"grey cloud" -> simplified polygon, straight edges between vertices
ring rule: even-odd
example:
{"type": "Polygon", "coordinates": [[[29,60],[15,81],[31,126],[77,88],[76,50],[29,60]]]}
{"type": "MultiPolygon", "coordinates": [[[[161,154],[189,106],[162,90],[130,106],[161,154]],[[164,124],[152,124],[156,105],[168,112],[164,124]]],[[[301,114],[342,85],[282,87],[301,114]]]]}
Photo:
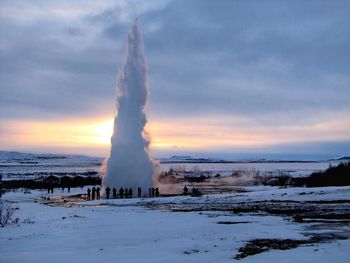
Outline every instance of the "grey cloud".
{"type": "MultiPolygon", "coordinates": [[[[1,71],[1,94],[0,105],[2,117],[30,118],[34,117],[39,118],[57,117],[72,116],[84,116],[93,115],[109,112],[107,105],[113,108],[114,100],[114,88],[117,69],[117,63],[122,61],[122,50],[101,45],[98,41],[92,43],[97,45],[76,46],[84,41],[73,42],[71,32],[66,32],[73,27],[62,26],[54,32],[50,32],[51,27],[45,24],[21,26],[12,23],[11,28],[2,27],[1,34],[9,36],[1,40],[2,44],[1,61],[0,67],[1,71]],[[38,26],[40,30],[37,32],[38,26]]],[[[81,31],[80,35],[84,38],[85,32],[78,28],[73,31],[81,31]]]]}
{"type": "Polygon", "coordinates": [[[144,19],[145,23],[154,20],[162,21],[163,25],[159,31],[145,37],[147,50],[150,54],[151,81],[153,92],[151,106],[157,108],[156,112],[160,112],[160,108],[167,109],[171,108],[171,113],[183,114],[212,112],[260,115],[267,112],[297,110],[301,113],[309,110],[311,115],[319,114],[323,111],[348,108],[349,100],[349,65],[345,58],[349,51],[350,22],[346,12],[349,7],[348,3],[339,1],[332,4],[320,5],[315,2],[304,4],[306,2],[274,2],[270,4],[262,3],[223,1],[219,3],[211,1],[175,1],[165,11],[167,15],[149,13],[144,19]],[[227,84],[215,83],[216,78],[225,80],[227,84]],[[325,82],[324,79],[333,79],[333,82],[325,82]],[[258,81],[259,88],[253,83],[258,81]],[[169,63],[163,61],[169,58],[169,63]],[[240,82],[238,88],[237,78],[240,82]]]}
{"type": "MultiPolygon", "coordinates": [[[[151,8],[140,15],[141,28],[144,32],[145,50],[149,65],[151,96],[148,104],[150,114],[154,116],[170,117],[183,115],[222,114],[243,115],[260,120],[267,120],[269,116],[286,114],[291,122],[298,120],[300,115],[310,120],[325,113],[349,110],[350,65],[346,59],[350,52],[350,20],[348,14],[350,6],[347,1],[322,2],[316,1],[204,1],[181,1],[172,1],[160,8],[151,8]]],[[[74,25],[50,21],[41,21],[28,25],[8,22],[4,17],[0,28],[1,40],[0,52],[1,60],[1,111],[3,115],[10,114],[20,117],[28,116],[31,110],[25,111],[26,107],[43,111],[45,116],[52,114],[67,116],[108,112],[109,106],[113,109],[116,73],[123,59],[123,51],[129,18],[120,19],[122,9],[117,6],[81,18],[80,24],[74,25]],[[101,109],[96,109],[97,104],[101,104],[101,109]],[[24,108],[20,112],[13,108],[24,108]]],[[[275,123],[287,121],[275,119],[275,123]]]]}

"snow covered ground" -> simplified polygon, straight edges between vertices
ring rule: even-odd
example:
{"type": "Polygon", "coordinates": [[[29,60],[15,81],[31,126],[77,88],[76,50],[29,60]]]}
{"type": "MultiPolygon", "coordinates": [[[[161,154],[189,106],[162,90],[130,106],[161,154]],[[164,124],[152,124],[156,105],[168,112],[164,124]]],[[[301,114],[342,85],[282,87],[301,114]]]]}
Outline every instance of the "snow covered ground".
{"type": "MultiPolygon", "coordinates": [[[[149,204],[176,203],[202,203],[249,202],[249,200],[273,200],[279,199],[305,201],[310,200],[345,200],[350,198],[350,187],[308,188],[292,188],[280,189],[269,187],[255,187],[252,192],[198,197],[176,197],[145,199],[101,200],[77,203],[71,208],[51,206],[37,202],[40,195],[48,196],[44,192],[34,191],[29,194],[18,192],[7,193],[2,198],[2,202],[10,202],[17,209],[12,218],[18,218],[18,223],[11,223],[0,230],[0,263],[23,262],[232,262],[239,249],[249,240],[258,238],[307,239],[306,233],[337,231],[350,231],[349,224],[335,227],[331,226],[316,230],[312,228],[310,223],[296,223],[286,217],[252,214],[233,214],[229,212],[206,211],[198,212],[175,212],[146,208],[149,204]],[[217,224],[228,220],[231,224],[217,224]]],[[[241,259],[242,262],[347,262],[350,254],[350,239],[301,246],[288,250],[273,250],[241,259]]],[[[83,188],[72,189],[70,194],[85,192],[83,188]]]]}

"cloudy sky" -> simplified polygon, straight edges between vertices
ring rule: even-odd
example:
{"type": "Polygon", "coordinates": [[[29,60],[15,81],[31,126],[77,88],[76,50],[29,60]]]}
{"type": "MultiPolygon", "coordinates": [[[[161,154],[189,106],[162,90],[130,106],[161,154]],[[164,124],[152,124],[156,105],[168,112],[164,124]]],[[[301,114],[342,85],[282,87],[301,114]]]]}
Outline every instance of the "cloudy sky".
{"type": "Polygon", "coordinates": [[[149,66],[149,81],[151,92],[147,107],[149,122],[147,127],[152,139],[151,149],[155,156],[187,153],[196,154],[284,153],[341,155],[350,153],[350,1],[240,1],[188,0],[90,1],[0,0],[0,145],[2,150],[78,153],[105,156],[108,152],[114,112],[116,75],[124,59],[127,33],[134,18],[138,17],[144,39],[145,51],[149,66]]]}

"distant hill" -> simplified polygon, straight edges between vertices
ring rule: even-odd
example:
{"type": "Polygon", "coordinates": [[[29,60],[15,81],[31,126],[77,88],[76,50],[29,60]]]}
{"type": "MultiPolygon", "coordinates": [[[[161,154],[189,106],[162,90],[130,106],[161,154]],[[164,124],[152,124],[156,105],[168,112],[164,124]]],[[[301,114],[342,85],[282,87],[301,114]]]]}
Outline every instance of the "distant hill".
{"type": "Polygon", "coordinates": [[[342,156],[342,157],[330,159],[326,161],[350,161],[350,156],[342,156]]]}
{"type": "Polygon", "coordinates": [[[30,164],[53,164],[58,165],[63,164],[61,165],[72,164],[89,164],[93,163],[97,164],[101,164],[104,158],[86,156],[82,155],[57,154],[26,153],[13,151],[0,151],[0,164],[23,164],[21,165],[30,164]]]}
{"type": "Polygon", "coordinates": [[[297,186],[318,187],[331,186],[346,186],[350,185],[350,162],[345,162],[333,167],[329,167],[328,169],[323,172],[319,172],[313,173],[307,177],[298,178],[294,178],[294,185],[297,186]]]}
{"type": "Polygon", "coordinates": [[[162,163],[316,163],[321,161],[316,161],[296,160],[283,160],[255,159],[251,159],[231,160],[227,160],[215,158],[193,158],[190,156],[185,156],[178,155],[168,158],[159,158],[158,160],[162,163]]]}
{"type": "MultiPolygon", "coordinates": [[[[92,163],[101,164],[104,158],[100,157],[94,157],[82,155],[64,154],[57,154],[35,153],[28,153],[13,151],[0,151],[0,164],[12,163],[29,164],[48,164],[53,163],[58,164],[62,163],[63,164],[88,163],[92,163]]],[[[309,160],[291,159],[257,158],[251,158],[228,160],[230,159],[212,158],[194,158],[189,155],[175,155],[168,158],[157,158],[160,162],[165,164],[168,163],[306,163],[329,162],[335,162],[348,161],[350,160],[350,156],[346,156],[325,160],[309,160]]]]}

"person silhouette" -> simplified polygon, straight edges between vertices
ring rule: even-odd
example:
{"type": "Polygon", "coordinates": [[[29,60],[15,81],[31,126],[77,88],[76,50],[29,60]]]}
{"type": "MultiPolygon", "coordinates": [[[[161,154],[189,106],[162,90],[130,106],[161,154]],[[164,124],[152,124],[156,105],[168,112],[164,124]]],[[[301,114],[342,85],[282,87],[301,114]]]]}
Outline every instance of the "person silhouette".
{"type": "Polygon", "coordinates": [[[101,191],[100,187],[97,187],[96,190],[96,199],[99,200],[100,198],[100,189],[101,191]]]}
{"type": "Polygon", "coordinates": [[[92,198],[90,199],[95,200],[96,190],[96,189],[94,186],[92,189],[92,198]]]}
{"type": "Polygon", "coordinates": [[[188,194],[188,189],[186,185],[184,186],[184,190],[183,194],[186,195],[188,194]]]}
{"type": "Polygon", "coordinates": [[[141,195],[142,191],[140,186],[138,189],[138,198],[141,198],[141,195]]]}
{"type": "Polygon", "coordinates": [[[87,200],[90,200],[91,196],[91,190],[89,187],[87,190],[87,200]]]}
{"type": "Polygon", "coordinates": [[[113,199],[116,199],[117,197],[117,192],[116,188],[113,188],[112,192],[113,194],[113,199]]]}
{"type": "Polygon", "coordinates": [[[123,198],[124,194],[124,190],[122,186],[119,191],[120,198],[123,198]]]}
{"type": "Polygon", "coordinates": [[[110,192],[110,188],[108,186],[106,189],[106,199],[109,199],[110,192]]]}

